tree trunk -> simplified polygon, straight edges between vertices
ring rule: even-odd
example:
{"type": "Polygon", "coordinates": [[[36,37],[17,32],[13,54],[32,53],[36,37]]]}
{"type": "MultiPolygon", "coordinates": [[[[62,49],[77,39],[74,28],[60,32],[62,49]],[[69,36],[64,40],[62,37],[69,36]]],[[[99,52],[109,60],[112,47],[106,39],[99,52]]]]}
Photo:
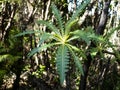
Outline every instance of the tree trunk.
{"type": "Polygon", "coordinates": [[[24,63],[22,58],[18,60],[14,63],[13,68],[14,66],[13,71],[16,75],[16,79],[14,81],[13,85],[12,90],[18,90],[19,89],[19,85],[21,72],[23,69],[23,67],[24,63]],[[15,68],[15,69],[14,70],[14,68],[15,68]]]}
{"type": "Polygon", "coordinates": [[[81,75],[80,85],[79,86],[79,90],[86,90],[86,86],[87,82],[86,82],[88,74],[89,69],[92,59],[90,54],[87,55],[87,60],[85,61],[83,67],[84,75],[85,76],[81,75]]]}
{"type": "Polygon", "coordinates": [[[16,73],[16,78],[13,85],[13,89],[11,90],[15,90],[19,89],[19,83],[20,79],[21,71],[18,71],[17,75],[16,73]]]}
{"type": "Polygon", "coordinates": [[[108,15],[108,11],[111,1],[112,0],[106,0],[108,1],[105,0],[102,12],[101,17],[99,23],[99,24],[96,30],[96,34],[101,35],[105,32],[104,31],[106,24],[108,15]]]}

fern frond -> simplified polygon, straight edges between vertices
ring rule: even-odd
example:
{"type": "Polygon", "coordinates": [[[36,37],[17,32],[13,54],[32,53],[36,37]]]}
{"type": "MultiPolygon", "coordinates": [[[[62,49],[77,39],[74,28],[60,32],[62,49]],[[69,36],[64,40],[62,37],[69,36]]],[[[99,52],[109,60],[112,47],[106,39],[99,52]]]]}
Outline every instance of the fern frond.
{"type": "Polygon", "coordinates": [[[62,18],[60,12],[54,4],[52,4],[52,8],[54,16],[55,16],[58,23],[59,28],[61,31],[62,36],[64,34],[63,30],[64,28],[63,27],[63,23],[62,18]]]}
{"type": "Polygon", "coordinates": [[[68,30],[65,32],[69,32],[69,29],[71,26],[72,25],[71,22],[75,21],[79,14],[80,15],[81,15],[86,6],[90,3],[91,0],[85,0],[86,2],[84,4],[80,5],[78,9],[76,11],[72,16],[69,21],[65,24],[65,30],[68,30]],[[70,25],[69,26],[69,24],[70,24],[70,25]]]}
{"type": "Polygon", "coordinates": [[[39,47],[34,48],[29,54],[28,52],[28,57],[30,57],[36,53],[41,52],[46,49],[54,45],[56,45],[56,43],[53,43],[49,44],[45,44],[39,47]]]}
{"type": "Polygon", "coordinates": [[[60,78],[61,85],[62,85],[65,79],[66,73],[68,70],[69,65],[68,67],[69,61],[69,53],[68,49],[65,45],[61,45],[58,49],[57,51],[56,60],[57,71],[58,71],[60,78]]]}
{"type": "Polygon", "coordinates": [[[45,20],[40,20],[36,23],[41,24],[42,24],[49,28],[50,30],[59,35],[61,35],[59,31],[56,27],[55,24],[54,26],[52,22],[44,21],[45,20]]]}

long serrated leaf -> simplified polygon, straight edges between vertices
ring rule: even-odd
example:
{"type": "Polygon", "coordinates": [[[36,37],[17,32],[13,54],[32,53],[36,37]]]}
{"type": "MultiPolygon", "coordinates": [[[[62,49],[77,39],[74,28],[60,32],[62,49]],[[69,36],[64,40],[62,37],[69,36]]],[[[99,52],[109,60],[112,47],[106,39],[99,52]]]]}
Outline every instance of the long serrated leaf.
{"type": "Polygon", "coordinates": [[[48,48],[54,45],[56,45],[56,43],[53,43],[49,44],[45,44],[39,47],[34,48],[29,54],[28,52],[28,57],[30,57],[34,55],[35,53],[43,51],[43,50],[48,48]]]}
{"type": "Polygon", "coordinates": [[[78,53],[85,59],[86,59],[85,51],[83,51],[77,47],[69,44],[65,44],[72,49],[72,50],[77,52],[78,53]]]}
{"type": "Polygon", "coordinates": [[[44,21],[45,20],[40,20],[36,22],[39,24],[42,24],[49,28],[50,30],[59,35],[60,35],[60,33],[58,29],[57,29],[55,25],[54,26],[52,22],[44,21]]]}
{"type": "Polygon", "coordinates": [[[35,31],[31,30],[27,30],[25,31],[20,33],[14,36],[15,37],[23,36],[27,34],[39,33],[41,32],[37,30],[35,31]]]}
{"type": "Polygon", "coordinates": [[[89,34],[90,35],[92,34],[89,32],[84,31],[80,30],[77,30],[71,33],[75,36],[79,36],[79,40],[80,39],[86,42],[87,44],[88,46],[91,40],[91,38],[89,38],[89,34]]]}
{"type": "Polygon", "coordinates": [[[79,38],[79,36],[73,36],[71,37],[66,41],[69,42],[73,40],[75,40],[79,38]]]}
{"type": "Polygon", "coordinates": [[[80,49],[75,46],[69,44],[65,44],[70,47],[75,51],[80,52],[80,49]]]}
{"type": "Polygon", "coordinates": [[[79,7],[76,11],[72,16],[69,21],[65,24],[65,30],[68,30],[65,32],[68,32],[72,24],[70,23],[74,21],[75,21],[79,14],[80,15],[81,15],[86,6],[90,3],[91,0],[84,0],[87,1],[83,4],[79,6],[79,7]]]}
{"type": "Polygon", "coordinates": [[[50,33],[48,33],[44,32],[40,37],[39,43],[38,41],[39,46],[43,43],[45,43],[43,42],[49,39],[52,38],[53,35],[50,33]]]}
{"type": "Polygon", "coordinates": [[[65,79],[66,73],[68,71],[69,57],[69,53],[68,49],[65,45],[61,45],[58,49],[57,51],[56,60],[57,71],[58,71],[60,77],[60,81],[61,85],[62,85],[65,79]]]}
{"type": "Polygon", "coordinates": [[[77,15],[81,15],[83,11],[90,2],[92,0],[83,0],[86,2],[84,3],[78,7],[78,8],[72,16],[71,20],[73,20],[77,17],[79,16],[77,15]]]}
{"type": "Polygon", "coordinates": [[[72,26],[78,22],[78,21],[79,20],[75,19],[73,20],[65,26],[65,34],[68,34],[72,26]]]}
{"type": "Polygon", "coordinates": [[[77,30],[70,33],[73,34],[74,38],[76,35],[76,37],[86,42],[87,44],[88,45],[89,45],[91,40],[97,42],[103,42],[104,40],[102,36],[99,36],[94,33],[95,32],[87,31],[77,30]],[[79,37],[77,37],[77,36],[78,36],[79,37]]]}
{"type": "Polygon", "coordinates": [[[64,32],[63,31],[64,27],[63,29],[63,23],[62,18],[60,12],[54,4],[52,4],[52,7],[53,13],[56,18],[60,31],[61,29],[62,36],[64,32]]]}
{"type": "Polygon", "coordinates": [[[77,57],[71,47],[68,47],[74,59],[75,63],[75,64],[81,73],[83,75],[84,75],[83,68],[81,63],[78,57],[78,55],[77,57]]]}

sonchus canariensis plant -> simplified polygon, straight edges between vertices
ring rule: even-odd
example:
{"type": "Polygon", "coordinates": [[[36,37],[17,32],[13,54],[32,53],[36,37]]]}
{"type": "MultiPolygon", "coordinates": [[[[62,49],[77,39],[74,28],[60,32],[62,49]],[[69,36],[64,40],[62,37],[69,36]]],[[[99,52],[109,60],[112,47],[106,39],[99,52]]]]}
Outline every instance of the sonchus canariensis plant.
{"type": "MultiPolygon", "coordinates": [[[[90,2],[90,0],[85,0],[86,2],[79,7],[69,20],[65,23],[61,20],[63,20],[59,10],[57,8],[53,3],[51,6],[52,10],[54,17],[55,15],[57,25],[50,21],[39,20],[37,23],[40,25],[44,25],[50,30],[49,32],[45,31],[44,30],[40,36],[40,40],[37,46],[39,46],[35,48],[27,55],[30,57],[36,53],[39,52],[39,53],[48,48],[55,46],[57,48],[56,51],[56,58],[55,56],[56,61],[56,65],[58,73],[60,77],[60,80],[61,86],[65,80],[66,74],[69,68],[69,65],[68,65],[70,61],[70,55],[72,56],[77,67],[81,73],[83,75],[84,75],[81,62],[79,56],[81,55],[83,56],[82,50],[78,47],[77,47],[71,43],[72,41],[76,40],[81,39],[88,43],[90,41],[87,41],[92,39],[88,39],[90,34],[85,34],[87,33],[79,30],[72,30],[71,32],[71,28],[78,20],[78,16],[83,13],[83,11],[90,2]],[[84,34],[88,36],[85,38],[84,34]],[[51,43],[51,41],[52,40],[55,42],[51,43]],[[45,42],[46,40],[47,42],[47,43],[45,42]]],[[[30,31],[28,32],[24,32],[21,34],[16,35],[18,36],[28,34],[35,33],[39,33],[40,31],[30,31]]]]}

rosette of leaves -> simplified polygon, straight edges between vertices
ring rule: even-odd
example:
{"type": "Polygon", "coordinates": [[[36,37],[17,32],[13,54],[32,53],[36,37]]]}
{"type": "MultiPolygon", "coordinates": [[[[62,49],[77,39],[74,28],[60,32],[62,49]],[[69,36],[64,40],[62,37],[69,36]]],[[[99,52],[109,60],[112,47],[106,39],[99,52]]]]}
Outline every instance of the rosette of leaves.
{"type": "MultiPolygon", "coordinates": [[[[71,31],[71,27],[78,21],[77,17],[83,13],[83,11],[90,2],[90,0],[86,0],[86,2],[80,6],[68,21],[64,24],[62,17],[59,10],[57,8],[53,3],[51,6],[53,14],[54,15],[56,19],[55,19],[57,24],[53,24],[55,23],[50,21],[39,20],[37,23],[40,25],[44,25],[50,30],[49,32],[47,31],[42,32],[42,34],[40,36],[40,40],[37,46],[39,46],[35,48],[27,55],[30,57],[34,55],[34,54],[39,52],[39,53],[48,48],[52,48],[53,46],[57,48],[55,52],[56,52],[56,58],[55,56],[56,61],[56,65],[58,73],[60,77],[60,81],[61,85],[62,85],[64,81],[66,76],[66,72],[67,72],[69,68],[70,56],[72,56],[77,67],[81,73],[83,75],[84,75],[81,62],[79,57],[81,54],[83,58],[84,56],[82,50],[71,43],[73,41],[79,39],[80,39],[84,40],[87,44],[88,42],[84,35],[86,35],[86,32],[82,31],[78,30],[75,30],[71,31]],[[50,42],[53,40],[55,42],[50,42]],[[82,34],[80,33],[82,32],[82,34]],[[46,42],[47,40],[47,44],[46,42]]],[[[28,31],[21,33],[15,36],[19,36],[27,34],[35,33],[39,33],[40,31],[28,31]]],[[[87,38],[89,38],[88,36],[87,38]]],[[[91,40],[90,38],[89,40],[91,40]]]]}

